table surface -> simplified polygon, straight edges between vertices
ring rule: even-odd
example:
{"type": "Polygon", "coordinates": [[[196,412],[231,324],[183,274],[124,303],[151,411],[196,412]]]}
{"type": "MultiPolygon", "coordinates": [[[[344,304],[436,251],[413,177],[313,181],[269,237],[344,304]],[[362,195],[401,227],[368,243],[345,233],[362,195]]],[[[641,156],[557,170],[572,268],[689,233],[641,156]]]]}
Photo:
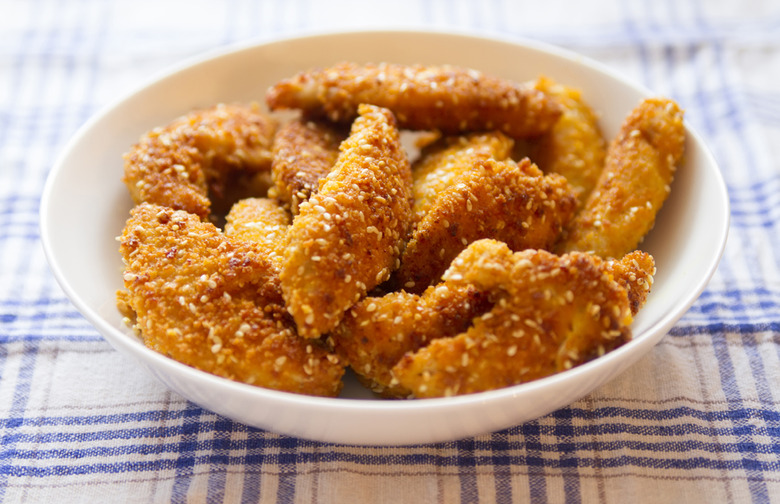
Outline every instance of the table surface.
{"type": "Polygon", "coordinates": [[[624,0],[517,2],[509,0],[295,1],[0,0],[0,295],[0,501],[7,502],[479,502],[780,502],[780,174],[780,4],[769,0],[624,0]],[[381,27],[446,29],[507,38],[532,38],[577,51],[682,104],[688,121],[710,146],[727,183],[732,210],[730,235],[720,267],[697,302],[662,341],[634,367],[581,400],[547,416],[499,432],[452,442],[406,447],[349,447],[302,440],[246,427],[206,411],[172,393],[107,344],[71,304],[50,273],[40,243],[38,212],[43,185],[54,162],[76,130],[99,109],[180,60],[229,44],[331,30],[381,27]]]}

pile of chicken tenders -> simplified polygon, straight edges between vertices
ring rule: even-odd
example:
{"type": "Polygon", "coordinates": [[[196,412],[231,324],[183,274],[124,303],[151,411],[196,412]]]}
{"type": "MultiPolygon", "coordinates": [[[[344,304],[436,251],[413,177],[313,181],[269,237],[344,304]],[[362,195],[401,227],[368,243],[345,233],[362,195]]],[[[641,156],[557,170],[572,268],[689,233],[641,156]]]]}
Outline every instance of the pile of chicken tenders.
{"type": "Polygon", "coordinates": [[[147,133],[125,154],[123,180],[136,204],[119,239],[125,288],[117,294],[118,308],[148,347],[183,363],[219,376],[263,387],[302,394],[338,396],[347,367],[378,396],[390,398],[443,397],[497,389],[545,377],[599,357],[632,339],[631,322],[647,299],[656,269],[653,257],[638,249],[666,198],[685,145],[683,111],[670,99],[647,97],[628,112],[615,138],[603,138],[595,113],[576,90],[543,76],[532,82],[514,82],[460,67],[345,63],[310,70],[278,82],[266,91],[265,104],[221,104],[189,113],[147,133]]]}

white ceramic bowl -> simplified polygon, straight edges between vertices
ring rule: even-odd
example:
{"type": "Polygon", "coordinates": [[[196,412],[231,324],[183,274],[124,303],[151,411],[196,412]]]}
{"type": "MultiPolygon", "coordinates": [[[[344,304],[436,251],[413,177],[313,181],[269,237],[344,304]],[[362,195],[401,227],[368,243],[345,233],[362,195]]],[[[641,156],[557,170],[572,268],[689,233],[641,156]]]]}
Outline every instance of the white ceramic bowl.
{"type": "Polygon", "coordinates": [[[240,47],[195,59],[162,75],[97,114],[73,138],[53,168],[43,194],[41,209],[41,237],[52,271],[75,306],[117,350],[130,355],[168,387],[205,408],[248,425],[307,439],[353,444],[394,445],[452,440],[502,429],[539,417],[578,399],[628,368],[660,340],[698,297],[718,265],[727,236],[729,211],[725,186],[713,158],[694,131],[688,130],[686,153],[671,194],[643,248],[655,256],[658,270],[653,292],[633,326],[635,337],[631,342],[605,356],[555,376],[504,389],[460,397],[409,401],[375,400],[354,381],[348,381],[340,398],[316,398],[263,389],[222,379],[178,363],[145,347],[123,324],[115,306],[115,292],[122,287],[121,262],[115,237],[120,233],[132,205],[122,181],[122,154],[146,131],[193,109],[221,102],[263,100],[265,89],[276,81],[313,66],[329,65],[339,61],[451,64],[475,68],[502,77],[526,81],[544,74],[562,83],[580,88],[585,99],[601,114],[601,125],[606,136],[613,136],[626,115],[648,91],[629,82],[603,66],[575,54],[536,43],[521,43],[444,33],[385,31],[323,34],[240,47]]]}

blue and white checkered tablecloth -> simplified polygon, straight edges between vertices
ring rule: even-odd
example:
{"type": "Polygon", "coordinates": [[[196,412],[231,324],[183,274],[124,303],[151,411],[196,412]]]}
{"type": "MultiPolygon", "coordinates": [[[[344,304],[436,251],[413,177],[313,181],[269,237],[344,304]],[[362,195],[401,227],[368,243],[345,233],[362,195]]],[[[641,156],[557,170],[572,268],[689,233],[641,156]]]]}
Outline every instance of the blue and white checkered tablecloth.
{"type": "Polygon", "coordinates": [[[0,502],[282,502],[286,503],[351,502],[686,502],[780,502],[780,3],[772,0],[620,0],[517,2],[510,0],[402,0],[394,1],[232,0],[223,2],[172,0],[0,0],[0,502]],[[547,416],[496,433],[446,443],[401,447],[352,447],[306,441],[246,427],[202,409],[172,393],[109,346],[71,304],[51,275],[39,242],[38,211],[44,180],[67,140],[97,110],[179,60],[231,43],[328,30],[381,27],[452,29],[486,35],[532,38],[578,51],[679,102],[716,157],[728,186],[732,209],[731,231],[722,263],[701,298],[660,343],[633,368],[581,400],[547,416]]]}

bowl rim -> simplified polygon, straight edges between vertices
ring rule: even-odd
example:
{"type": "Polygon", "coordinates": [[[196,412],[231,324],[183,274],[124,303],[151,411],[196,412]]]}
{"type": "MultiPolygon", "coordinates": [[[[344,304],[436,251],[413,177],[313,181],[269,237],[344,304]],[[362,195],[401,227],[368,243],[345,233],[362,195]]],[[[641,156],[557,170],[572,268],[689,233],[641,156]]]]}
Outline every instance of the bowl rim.
{"type": "Polygon", "coordinates": [[[345,413],[363,412],[368,414],[458,408],[468,405],[477,405],[517,396],[521,393],[546,388],[552,384],[570,381],[588,375],[596,368],[607,366],[610,360],[621,360],[624,353],[632,352],[636,345],[654,346],[688,310],[703,292],[719,264],[725,249],[730,222],[730,204],[725,182],[713,155],[699,134],[686,123],[686,134],[691,136],[706,158],[703,162],[715,167],[715,182],[720,198],[725,204],[717,239],[720,248],[712,257],[703,275],[678,309],[668,312],[644,329],[643,333],[658,334],[656,338],[635,338],[605,355],[561,373],[505,388],[452,397],[416,399],[412,401],[318,397],[268,389],[237,382],[195,369],[154,351],[135,338],[126,338],[126,333],[111,324],[96,310],[92,308],[70,284],[50,240],[52,194],[56,191],[58,178],[64,169],[69,154],[82,139],[115,108],[156,83],[199,65],[205,65],[225,56],[266,46],[310,39],[351,36],[404,35],[465,38],[517,46],[562,58],[576,65],[585,65],[646,97],[654,94],[649,89],[629,80],[616,70],[598,61],[565,48],[523,37],[476,33],[471,31],[444,29],[377,28],[353,30],[323,30],[289,35],[255,38],[213,49],[191,56],[154,73],[139,84],[103,105],[78,129],[61,150],[48,175],[41,195],[39,211],[39,230],[45,256],[58,283],[78,311],[114,346],[121,345],[136,358],[152,359],[155,364],[178,374],[183,373],[194,380],[232,389],[281,404],[293,404],[332,408],[345,413]],[[108,338],[107,333],[119,338],[108,338]]]}

